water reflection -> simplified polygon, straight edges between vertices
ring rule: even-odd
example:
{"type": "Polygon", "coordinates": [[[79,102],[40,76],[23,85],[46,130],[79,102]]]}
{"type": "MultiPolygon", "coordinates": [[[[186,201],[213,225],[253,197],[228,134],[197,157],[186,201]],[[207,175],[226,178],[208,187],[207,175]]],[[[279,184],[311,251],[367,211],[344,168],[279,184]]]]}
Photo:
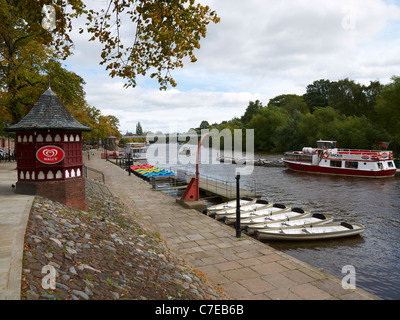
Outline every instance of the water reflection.
{"type": "MultiPolygon", "coordinates": [[[[340,279],[344,277],[341,269],[348,264],[354,266],[356,271],[356,285],[384,299],[400,299],[400,293],[400,231],[400,178],[372,179],[328,176],[299,173],[280,168],[254,167],[253,173],[249,176],[241,176],[241,184],[252,186],[255,182],[258,190],[262,193],[264,199],[310,210],[314,213],[321,213],[333,215],[336,222],[362,223],[367,229],[359,236],[333,240],[305,242],[267,242],[273,247],[326,272],[340,279]]],[[[200,174],[235,182],[235,165],[229,164],[218,164],[209,162],[200,165],[200,174]]],[[[188,171],[195,172],[195,161],[185,165],[175,164],[165,164],[164,167],[178,167],[188,171]]],[[[266,158],[271,161],[277,159],[282,155],[274,155],[256,154],[255,158],[266,158]]]]}

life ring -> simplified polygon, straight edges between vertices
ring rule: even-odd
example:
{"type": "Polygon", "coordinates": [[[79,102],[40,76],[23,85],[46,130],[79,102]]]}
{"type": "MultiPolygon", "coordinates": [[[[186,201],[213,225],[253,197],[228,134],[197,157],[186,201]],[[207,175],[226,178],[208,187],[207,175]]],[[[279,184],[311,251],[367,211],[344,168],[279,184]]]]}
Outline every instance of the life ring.
{"type": "Polygon", "coordinates": [[[382,157],[380,153],[377,154],[377,158],[380,162],[382,159],[382,157]]]}
{"type": "Polygon", "coordinates": [[[328,151],[325,151],[323,154],[323,156],[326,160],[329,156],[329,155],[328,151]]]}
{"type": "Polygon", "coordinates": [[[392,151],[389,155],[389,159],[392,160],[393,160],[393,155],[392,151]]]}

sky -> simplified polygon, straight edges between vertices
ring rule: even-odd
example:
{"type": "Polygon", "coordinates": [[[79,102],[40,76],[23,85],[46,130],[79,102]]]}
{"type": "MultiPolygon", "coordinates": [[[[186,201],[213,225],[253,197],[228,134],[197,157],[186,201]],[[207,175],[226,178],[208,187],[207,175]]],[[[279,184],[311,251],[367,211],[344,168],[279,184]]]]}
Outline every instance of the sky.
{"type": "MultiPolygon", "coordinates": [[[[101,48],[99,43],[87,41],[91,37],[85,32],[79,35],[78,28],[85,25],[83,19],[74,21],[71,37],[75,44],[74,55],[64,62],[65,67],[81,76],[85,81],[86,101],[106,115],[115,115],[120,121],[120,130],[123,135],[128,131],[135,133],[139,121],[144,131],[183,132],[198,127],[204,119],[211,124],[242,116],[250,101],[260,100],[265,107],[270,99],[282,94],[304,94],[307,86],[317,80],[326,79],[333,81],[347,78],[366,85],[377,80],[384,84],[389,83],[392,76],[400,76],[400,0],[245,0],[198,0],[201,4],[210,6],[221,19],[220,23],[208,25],[206,38],[201,39],[201,48],[195,52],[197,63],[186,63],[182,69],[176,69],[171,73],[178,85],[160,92],[157,80],[147,77],[139,78],[135,88],[124,88],[125,79],[109,77],[103,66],[99,65],[101,48]]],[[[106,6],[107,0],[84,0],[88,8],[102,8],[106,6]]],[[[124,35],[133,37],[133,31],[125,28],[124,35]]]]}

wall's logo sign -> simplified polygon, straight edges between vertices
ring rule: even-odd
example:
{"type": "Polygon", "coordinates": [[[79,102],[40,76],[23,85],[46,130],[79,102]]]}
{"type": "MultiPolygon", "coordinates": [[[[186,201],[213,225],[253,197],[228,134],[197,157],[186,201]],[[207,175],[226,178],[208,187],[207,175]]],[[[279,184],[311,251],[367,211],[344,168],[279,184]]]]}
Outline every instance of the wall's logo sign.
{"type": "Polygon", "coordinates": [[[65,156],[65,152],[60,148],[56,146],[44,146],[37,151],[36,156],[37,160],[45,164],[55,164],[61,162],[64,158],[65,156]]]}

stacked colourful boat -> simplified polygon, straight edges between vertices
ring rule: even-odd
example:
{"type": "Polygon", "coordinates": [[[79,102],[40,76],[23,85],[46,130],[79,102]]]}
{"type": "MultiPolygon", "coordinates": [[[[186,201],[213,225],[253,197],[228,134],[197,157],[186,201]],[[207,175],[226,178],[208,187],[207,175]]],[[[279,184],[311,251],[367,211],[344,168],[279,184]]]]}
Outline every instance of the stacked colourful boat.
{"type": "Polygon", "coordinates": [[[139,165],[131,166],[131,170],[136,174],[141,177],[147,179],[149,179],[153,177],[169,177],[174,176],[174,173],[162,168],[156,167],[152,165],[148,164],[143,164],[145,165],[139,165]]]}

